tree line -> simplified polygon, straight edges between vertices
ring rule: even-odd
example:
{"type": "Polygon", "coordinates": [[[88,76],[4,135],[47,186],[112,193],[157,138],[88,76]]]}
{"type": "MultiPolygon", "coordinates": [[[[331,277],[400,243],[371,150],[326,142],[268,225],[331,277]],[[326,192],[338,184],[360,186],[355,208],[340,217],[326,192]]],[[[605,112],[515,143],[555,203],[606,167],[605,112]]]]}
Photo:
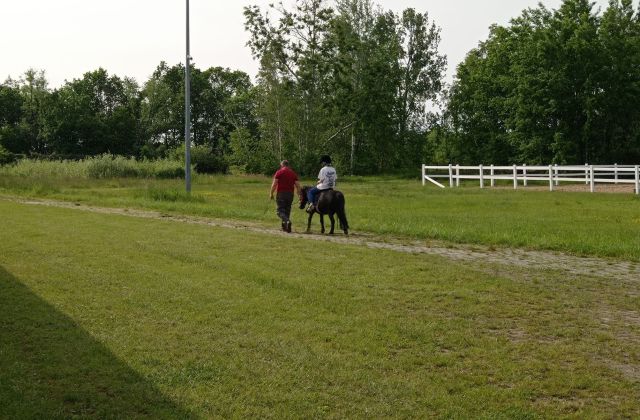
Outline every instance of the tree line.
{"type": "Polygon", "coordinates": [[[507,26],[493,26],[488,39],[472,50],[458,67],[456,79],[446,94],[446,108],[437,127],[430,134],[434,160],[470,163],[515,163],[544,164],[616,163],[638,164],[640,160],[640,12],[634,9],[631,0],[612,0],[604,11],[600,11],[588,0],[565,0],[557,10],[550,10],[542,5],[526,10],[507,26]]]}
{"type": "MultiPolygon", "coordinates": [[[[281,158],[288,158],[303,173],[315,173],[319,154],[330,153],[343,173],[365,174],[413,171],[421,163],[638,163],[640,157],[640,15],[629,0],[612,0],[604,11],[597,10],[588,0],[565,0],[556,11],[542,6],[525,10],[506,26],[492,26],[489,38],[478,45],[458,67],[452,85],[442,83],[447,59],[439,52],[440,30],[427,14],[410,8],[398,13],[384,10],[370,0],[297,0],[293,6],[273,5],[265,10],[253,5],[244,9],[248,45],[261,66],[254,82],[245,72],[217,67],[192,70],[192,128],[195,160],[201,172],[224,171],[231,165],[241,166],[249,172],[268,173],[281,158]]],[[[80,158],[108,153],[150,159],[181,155],[184,142],[184,66],[161,63],[142,86],[132,79],[108,74],[105,69],[94,70],[55,89],[50,89],[43,71],[28,70],[20,80],[8,80],[0,85],[0,161],[3,152],[34,157],[80,158]]]]}

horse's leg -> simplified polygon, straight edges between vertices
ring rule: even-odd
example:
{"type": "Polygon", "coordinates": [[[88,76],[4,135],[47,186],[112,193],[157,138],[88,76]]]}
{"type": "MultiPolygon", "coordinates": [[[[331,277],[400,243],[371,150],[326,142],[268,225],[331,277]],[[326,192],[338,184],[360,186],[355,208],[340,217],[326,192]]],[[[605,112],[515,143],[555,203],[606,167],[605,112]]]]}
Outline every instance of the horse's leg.
{"type": "Polygon", "coordinates": [[[313,211],[308,217],[308,224],[306,232],[309,233],[311,232],[311,224],[313,215],[313,211]]]}
{"type": "Polygon", "coordinates": [[[320,214],[321,231],[322,235],[323,234],[325,233],[324,216],[323,214],[320,214]]]}
{"type": "Polygon", "coordinates": [[[331,226],[329,234],[332,235],[334,234],[334,230],[335,224],[334,214],[332,213],[330,213],[329,216],[331,224],[331,226]]]}

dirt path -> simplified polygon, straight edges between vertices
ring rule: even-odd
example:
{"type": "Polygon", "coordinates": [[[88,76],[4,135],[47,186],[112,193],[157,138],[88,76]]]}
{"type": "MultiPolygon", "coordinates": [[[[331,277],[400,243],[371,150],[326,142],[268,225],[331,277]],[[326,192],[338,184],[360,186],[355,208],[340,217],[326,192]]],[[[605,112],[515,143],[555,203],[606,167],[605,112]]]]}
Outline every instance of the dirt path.
{"type": "Polygon", "coordinates": [[[312,240],[363,246],[375,249],[382,249],[408,253],[434,255],[459,261],[495,264],[537,270],[545,269],[561,271],[575,275],[593,276],[626,281],[640,281],[640,263],[591,257],[586,258],[560,253],[507,248],[490,248],[486,246],[445,244],[428,241],[415,241],[365,234],[353,234],[347,237],[340,234],[334,236],[298,233],[287,234],[277,229],[271,229],[255,223],[230,220],[205,218],[193,216],[167,215],[156,211],[88,206],[67,202],[44,200],[11,200],[23,204],[65,208],[104,214],[114,214],[139,218],[153,219],[242,230],[272,235],[284,236],[304,240],[312,240]]]}

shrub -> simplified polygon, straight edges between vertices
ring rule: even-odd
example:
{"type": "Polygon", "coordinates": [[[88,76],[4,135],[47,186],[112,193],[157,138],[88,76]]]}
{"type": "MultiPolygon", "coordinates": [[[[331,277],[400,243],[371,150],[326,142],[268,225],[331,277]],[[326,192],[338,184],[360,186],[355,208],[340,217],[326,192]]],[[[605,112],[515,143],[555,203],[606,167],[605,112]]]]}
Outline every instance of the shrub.
{"type": "Polygon", "coordinates": [[[16,158],[14,154],[7,151],[1,144],[0,146],[0,166],[9,164],[15,162],[16,158]]]}
{"type": "Polygon", "coordinates": [[[215,173],[227,173],[229,168],[228,163],[225,158],[210,151],[208,147],[204,146],[198,146],[191,149],[191,160],[197,172],[210,174],[215,173]]]}
{"type": "MultiPolygon", "coordinates": [[[[229,169],[229,164],[225,157],[214,152],[207,146],[193,146],[190,151],[191,158],[191,162],[196,172],[209,174],[218,173],[228,173],[229,169]]],[[[184,144],[174,150],[169,154],[171,158],[178,160],[184,163],[185,159],[185,147],[184,144]]]]}

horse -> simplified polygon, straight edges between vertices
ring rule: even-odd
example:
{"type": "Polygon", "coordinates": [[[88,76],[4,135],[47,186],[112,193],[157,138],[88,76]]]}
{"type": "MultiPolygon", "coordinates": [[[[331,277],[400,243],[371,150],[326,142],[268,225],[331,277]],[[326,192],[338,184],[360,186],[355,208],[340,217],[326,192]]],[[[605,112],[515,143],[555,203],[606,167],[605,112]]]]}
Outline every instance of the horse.
{"type": "MultiPolygon", "coordinates": [[[[313,212],[309,213],[308,222],[307,233],[311,232],[311,223],[313,216],[316,212],[320,215],[321,233],[325,234],[324,215],[328,215],[331,222],[331,228],[329,234],[333,236],[335,223],[334,214],[337,214],[339,221],[340,227],[344,232],[348,236],[348,224],[345,211],[345,199],[342,192],[331,189],[318,192],[318,197],[317,204],[313,212]]],[[[303,186],[300,196],[300,209],[304,209],[306,204],[308,203],[307,194],[312,187],[308,186],[303,186]]]]}

